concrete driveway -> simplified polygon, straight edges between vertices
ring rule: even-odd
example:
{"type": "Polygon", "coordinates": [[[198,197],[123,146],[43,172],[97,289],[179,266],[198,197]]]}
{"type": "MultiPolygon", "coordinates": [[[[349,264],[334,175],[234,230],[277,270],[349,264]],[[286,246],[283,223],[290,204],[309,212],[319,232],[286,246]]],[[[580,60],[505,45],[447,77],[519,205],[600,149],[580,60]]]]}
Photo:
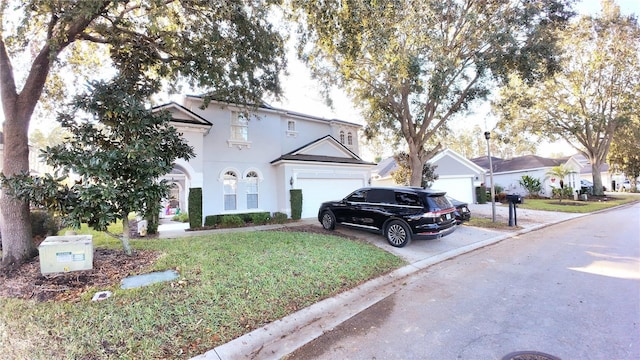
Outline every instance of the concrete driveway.
{"type": "MultiPolygon", "coordinates": [[[[489,242],[493,242],[497,238],[504,238],[523,231],[530,231],[551,223],[555,223],[582,216],[585,214],[562,213],[543,211],[527,210],[517,208],[516,213],[518,226],[503,230],[496,230],[469,226],[464,224],[459,226],[456,231],[442,238],[427,240],[414,240],[408,245],[402,248],[397,248],[389,245],[383,236],[341,226],[337,226],[337,231],[362,239],[402,258],[412,264],[424,261],[432,261],[441,256],[457,249],[464,252],[470,248],[482,247],[489,242]]],[[[492,204],[470,204],[471,216],[492,217],[492,204]]],[[[509,213],[509,207],[496,204],[496,221],[508,225],[509,213]]]]}

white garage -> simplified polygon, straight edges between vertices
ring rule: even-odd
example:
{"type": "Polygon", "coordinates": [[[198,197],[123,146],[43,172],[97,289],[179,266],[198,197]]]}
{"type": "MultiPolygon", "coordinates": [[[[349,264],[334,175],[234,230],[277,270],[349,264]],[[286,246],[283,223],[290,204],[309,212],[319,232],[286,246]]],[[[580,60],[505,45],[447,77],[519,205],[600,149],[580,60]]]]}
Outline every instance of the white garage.
{"type": "Polygon", "coordinates": [[[311,178],[307,179],[303,178],[299,178],[297,182],[297,188],[302,189],[302,218],[312,218],[317,216],[319,207],[322,202],[341,199],[355,190],[364,186],[364,179],[360,178],[311,178]]]}
{"type": "MultiPolygon", "coordinates": [[[[355,190],[364,186],[371,180],[371,169],[375,164],[365,161],[331,136],[326,136],[290,153],[284,155],[272,162],[282,180],[286,182],[288,189],[302,189],[302,218],[316,218],[319,207],[322,202],[341,199],[355,190]]],[[[288,190],[281,193],[278,200],[279,208],[283,212],[291,213],[290,194],[288,190]]]]}
{"type": "Polygon", "coordinates": [[[457,200],[469,203],[474,203],[475,196],[474,192],[473,179],[471,176],[467,177],[449,177],[443,176],[434,182],[431,189],[446,191],[447,195],[457,200]]]}

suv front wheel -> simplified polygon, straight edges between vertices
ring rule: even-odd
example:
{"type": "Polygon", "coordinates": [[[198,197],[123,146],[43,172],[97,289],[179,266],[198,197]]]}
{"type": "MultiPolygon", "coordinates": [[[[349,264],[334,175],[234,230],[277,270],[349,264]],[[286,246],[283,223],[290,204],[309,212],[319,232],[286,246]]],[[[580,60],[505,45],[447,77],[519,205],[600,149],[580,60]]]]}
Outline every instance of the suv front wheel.
{"type": "Polygon", "coordinates": [[[329,210],[324,210],[321,217],[321,222],[324,229],[327,230],[334,230],[335,226],[335,222],[336,220],[334,214],[329,210]]]}
{"type": "Polygon", "coordinates": [[[393,220],[386,226],[385,231],[385,236],[390,245],[397,247],[403,247],[409,243],[411,239],[411,233],[409,228],[404,222],[397,220],[393,220]]]}

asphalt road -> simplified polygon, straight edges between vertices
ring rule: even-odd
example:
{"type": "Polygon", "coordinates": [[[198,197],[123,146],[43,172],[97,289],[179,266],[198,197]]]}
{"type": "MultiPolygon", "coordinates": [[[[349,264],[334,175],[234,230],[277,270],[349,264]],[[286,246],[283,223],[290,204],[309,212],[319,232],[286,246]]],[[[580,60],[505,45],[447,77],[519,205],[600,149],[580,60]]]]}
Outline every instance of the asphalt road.
{"type": "Polygon", "coordinates": [[[412,275],[391,295],[289,355],[286,359],[502,359],[505,355],[518,351],[538,351],[564,359],[640,359],[640,203],[630,206],[582,217],[551,226],[445,261],[412,275]]]}

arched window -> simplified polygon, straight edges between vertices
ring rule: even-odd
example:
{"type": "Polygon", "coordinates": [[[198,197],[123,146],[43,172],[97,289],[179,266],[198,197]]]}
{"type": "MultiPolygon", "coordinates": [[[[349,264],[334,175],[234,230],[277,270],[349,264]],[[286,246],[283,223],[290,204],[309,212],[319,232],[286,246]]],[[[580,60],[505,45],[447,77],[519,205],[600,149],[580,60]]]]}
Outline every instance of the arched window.
{"type": "Polygon", "coordinates": [[[237,207],[236,202],[237,184],[238,178],[235,172],[231,171],[227,171],[224,176],[223,184],[224,192],[224,210],[236,210],[237,207]]]}
{"type": "Polygon", "coordinates": [[[344,131],[340,131],[339,135],[340,139],[340,143],[344,144],[345,142],[345,135],[344,131]]]}
{"type": "Polygon", "coordinates": [[[246,174],[245,180],[247,184],[246,188],[247,194],[247,209],[254,209],[258,208],[258,175],[255,171],[251,171],[246,174]]]}
{"type": "Polygon", "coordinates": [[[352,144],[353,146],[353,136],[351,132],[348,132],[347,137],[347,144],[351,146],[352,144]]]}

